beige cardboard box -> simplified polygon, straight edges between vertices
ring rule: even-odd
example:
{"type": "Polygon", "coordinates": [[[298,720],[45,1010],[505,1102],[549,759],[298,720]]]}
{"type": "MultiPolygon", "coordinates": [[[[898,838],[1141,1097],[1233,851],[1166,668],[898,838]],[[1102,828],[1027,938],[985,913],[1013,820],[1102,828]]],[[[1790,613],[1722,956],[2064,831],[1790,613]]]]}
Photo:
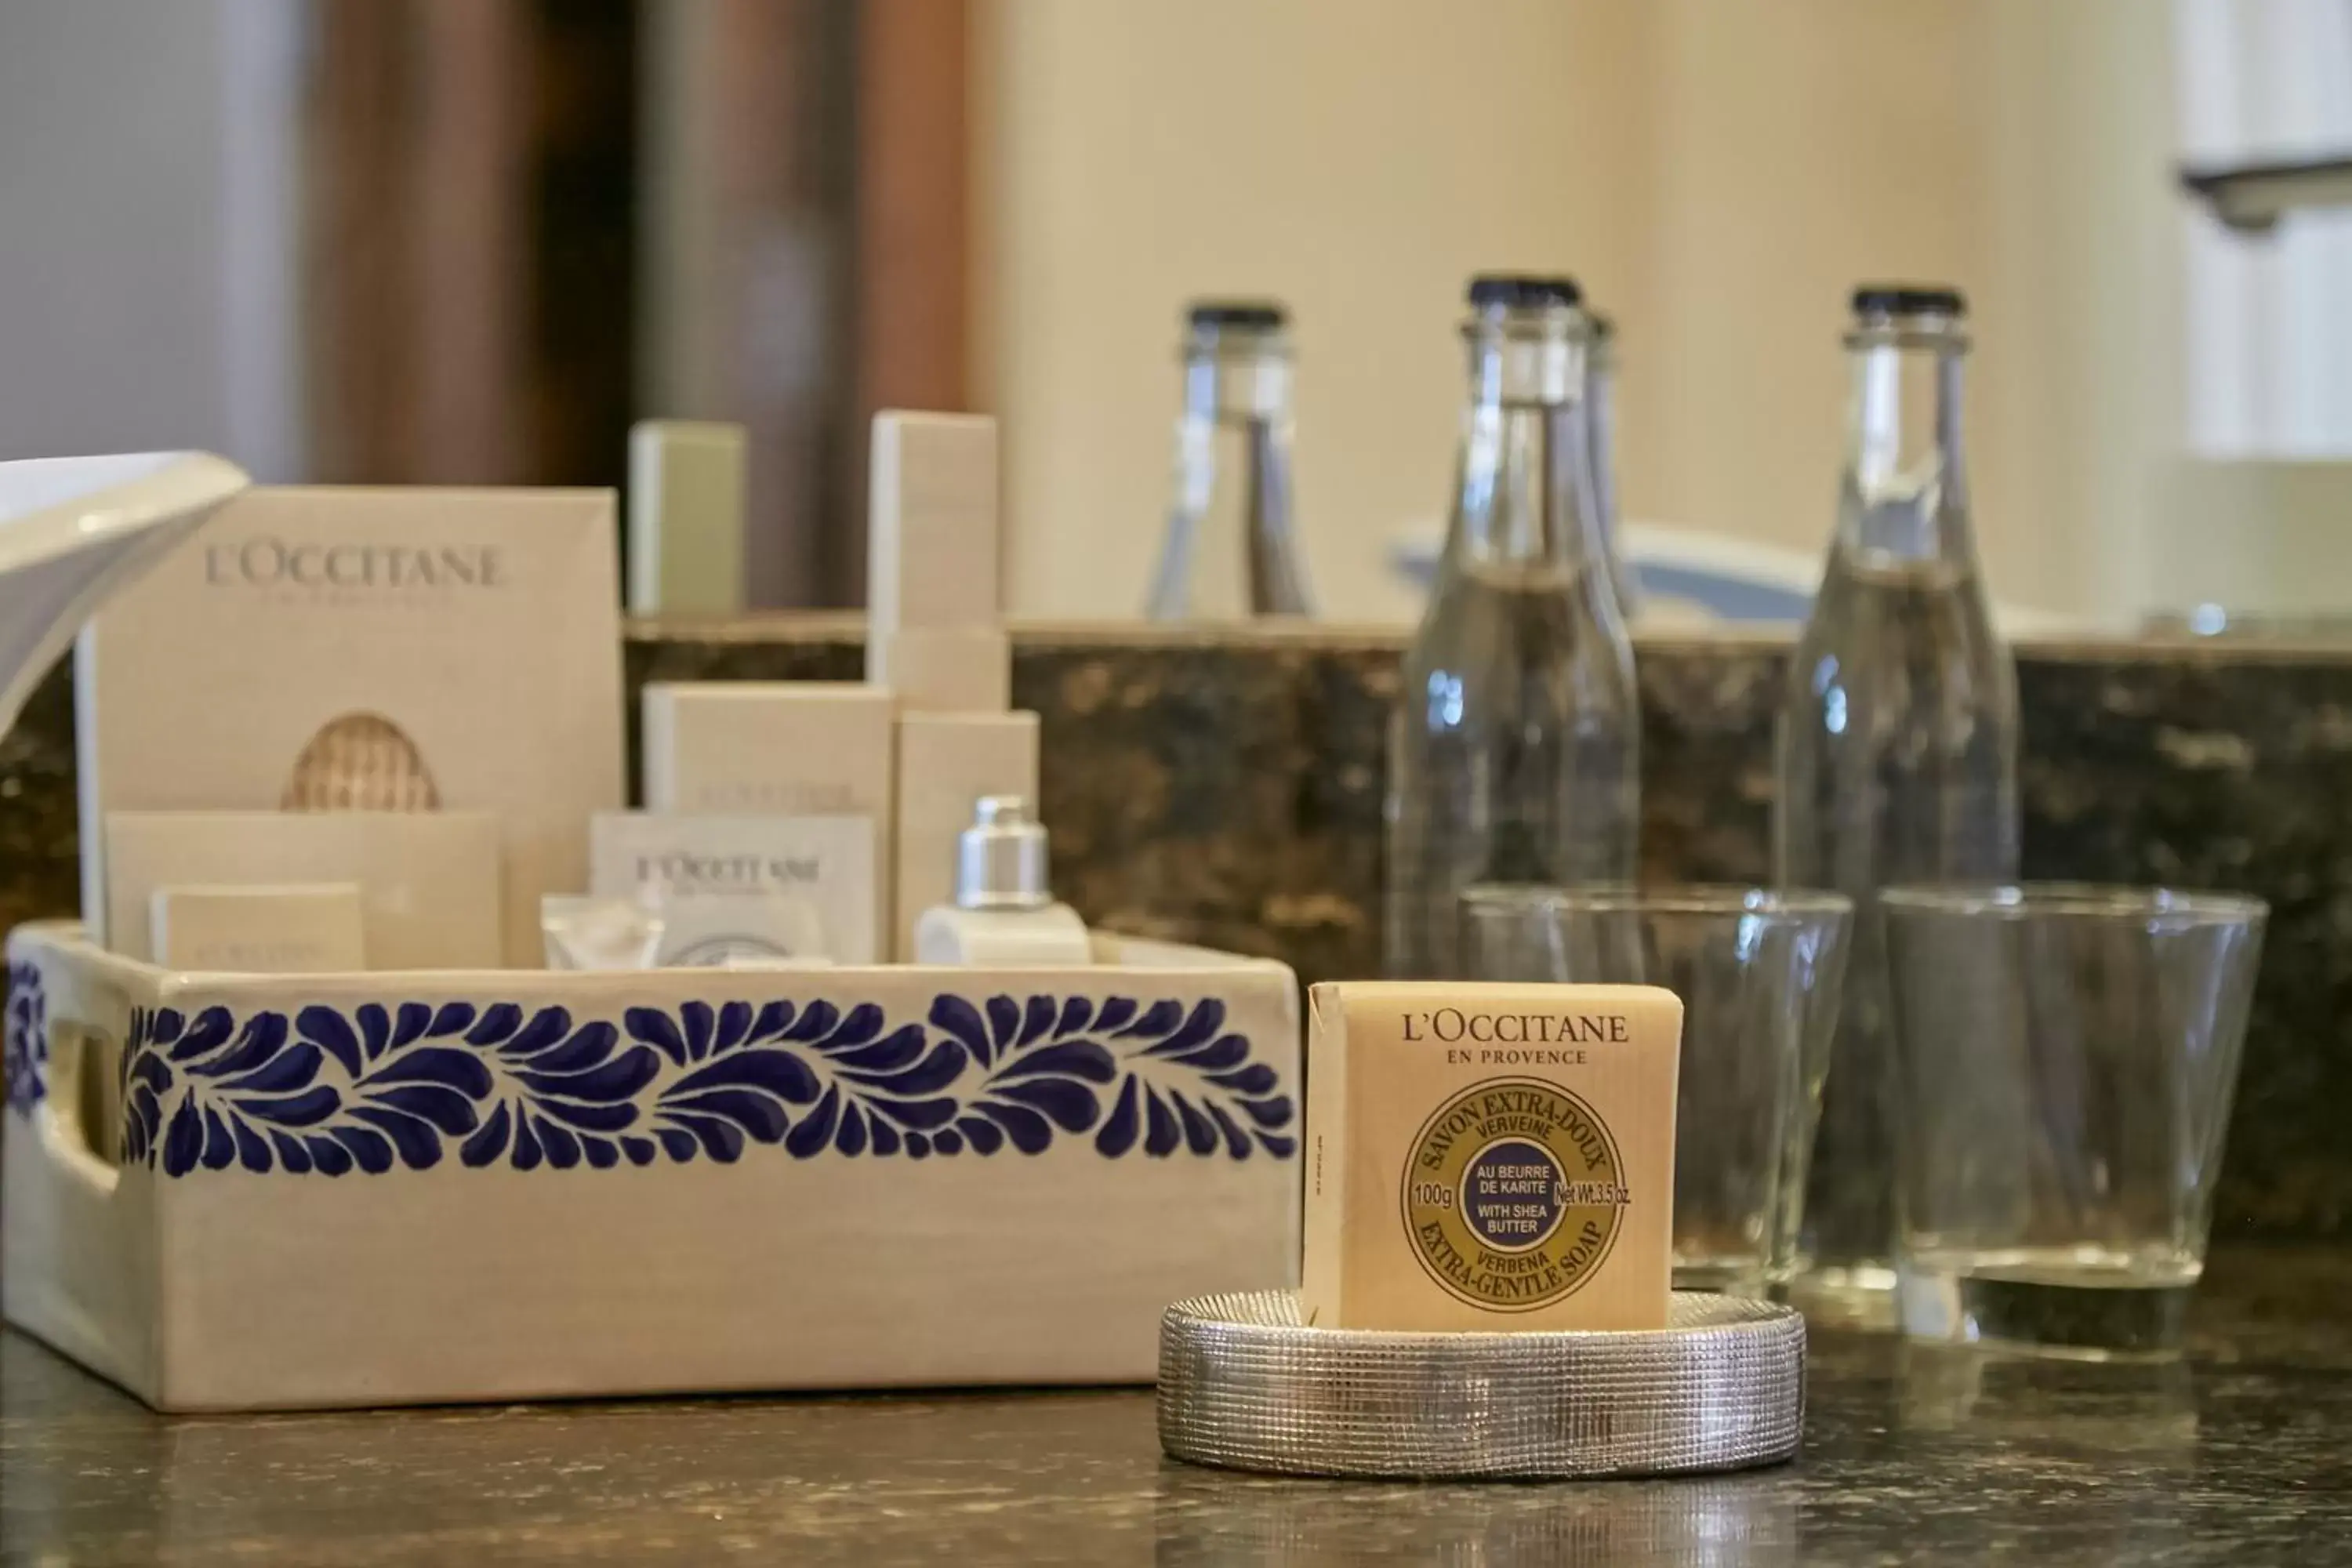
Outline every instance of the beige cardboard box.
{"type": "MultiPolygon", "coordinates": [[[[877,963],[876,822],[869,816],[748,816],[601,812],[592,821],[591,892],[599,896],[640,898],[656,909],[670,895],[739,900],[747,907],[769,897],[797,902],[813,910],[822,930],[821,954],[839,963],[877,963]]],[[[741,922],[747,936],[761,914],[752,908],[741,922]]],[[[675,961],[676,948],[666,940],[662,949],[665,963],[675,961]]],[[[794,947],[781,950],[779,956],[808,956],[794,947]]]]}
{"type": "Polygon", "coordinates": [[[648,811],[705,815],[867,816],[886,823],[891,807],[894,705],[889,693],[850,682],[648,682],[642,694],[645,805],[648,811]]]}
{"type": "Polygon", "coordinates": [[[872,825],[865,871],[871,934],[849,946],[856,952],[886,955],[889,949],[889,852],[894,805],[895,705],[890,692],[852,683],[748,682],[647,683],[642,694],[644,792],[649,814],[867,817],[872,825]]]}
{"type": "Polygon", "coordinates": [[[871,686],[888,689],[903,712],[1004,712],[1010,709],[1010,640],[1003,631],[981,628],[897,631],[870,637],[867,650],[867,679],[871,686]]]}
{"type": "Polygon", "coordinates": [[[361,890],[355,882],[257,886],[184,885],[158,888],[152,896],[150,922],[156,963],[166,968],[215,973],[349,973],[365,969],[361,890]]]}
{"type": "Polygon", "coordinates": [[[629,442],[629,607],[635,616],[739,614],[743,606],[746,432],[740,424],[647,419],[632,426],[629,442]]]}
{"type": "Polygon", "coordinates": [[[506,963],[531,966],[540,962],[539,898],[584,887],[588,816],[624,804],[621,682],[613,499],[607,491],[257,488],[235,499],[89,625],[77,653],[85,912],[94,921],[108,921],[105,817],[119,810],[265,810],[291,805],[492,811],[501,825],[506,963]]]}
{"type": "Polygon", "coordinates": [[[974,805],[982,795],[1019,795],[1036,800],[1039,771],[1039,724],[1034,712],[908,714],[899,719],[895,910],[896,957],[902,963],[914,962],[914,924],[925,910],[950,899],[958,837],[972,820],[974,805]]]}
{"type": "Polygon", "coordinates": [[[994,626],[1001,620],[996,426],[987,416],[884,411],[874,417],[870,448],[868,622],[870,637],[905,630],[994,626]]]}
{"type": "Polygon", "coordinates": [[[1317,984],[1311,993],[1301,1314],[1309,1325],[1409,1331],[1635,1330],[1664,1327],[1671,1292],[1674,1143],[1682,1003],[1658,987],[1364,983],[1317,984]]]}
{"type": "Polygon", "coordinates": [[[362,947],[369,965],[379,970],[499,968],[503,953],[498,817],[483,812],[115,812],[105,818],[107,886],[102,900],[114,950],[131,958],[161,963],[150,931],[153,894],[158,888],[189,885],[267,886],[300,882],[351,882],[359,887],[362,947]]]}

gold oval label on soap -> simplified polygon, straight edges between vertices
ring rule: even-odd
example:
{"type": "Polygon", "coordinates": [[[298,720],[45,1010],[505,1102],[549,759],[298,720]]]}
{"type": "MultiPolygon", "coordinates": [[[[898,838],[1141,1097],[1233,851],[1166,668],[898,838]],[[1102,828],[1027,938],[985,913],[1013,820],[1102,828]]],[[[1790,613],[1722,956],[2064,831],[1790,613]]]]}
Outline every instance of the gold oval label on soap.
{"type": "Polygon", "coordinates": [[[1425,1271],[1450,1294],[1482,1309],[1504,1312],[1532,1310],[1567,1298],[1594,1276],[1617,1238],[1628,1197],[1615,1140],[1587,1102],[1552,1083],[1507,1078],[1474,1085],[1447,1099],[1416,1133],[1402,1178],[1402,1215],[1412,1249],[1425,1271]]]}

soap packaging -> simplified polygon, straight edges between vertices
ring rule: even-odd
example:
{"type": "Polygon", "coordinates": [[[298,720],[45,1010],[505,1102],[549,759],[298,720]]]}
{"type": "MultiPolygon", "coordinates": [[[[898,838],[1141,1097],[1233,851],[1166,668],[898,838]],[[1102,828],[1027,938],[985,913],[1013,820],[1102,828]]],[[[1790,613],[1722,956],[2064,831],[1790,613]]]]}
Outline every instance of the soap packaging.
{"type": "Polygon", "coordinates": [[[717,682],[648,682],[642,692],[645,802],[647,811],[693,814],[886,816],[890,807],[893,705],[888,694],[851,683],[720,681],[717,682]]]}
{"type": "Polygon", "coordinates": [[[1002,626],[997,428],[992,418],[975,415],[883,411],[873,419],[869,474],[867,682],[892,690],[904,712],[1003,712],[1010,703],[1010,647],[1002,626]]]}
{"type": "Polygon", "coordinates": [[[988,416],[887,410],[876,414],[870,433],[868,627],[877,635],[906,630],[995,626],[1001,616],[997,499],[998,447],[995,420],[988,416]]]}
{"type": "Polygon", "coordinates": [[[1035,713],[1016,711],[1001,713],[905,713],[898,720],[898,766],[897,785],[894,952],[898,962],[917,961],[916,925],[927,910],[954,902],[960,841],[983,796],[1018,796],[1032,802],[1038,797],[1039,726],[1035,713]]]}
{"type": "Polygon", "coordinates": [[[1009,710],[1011,699],[1010,638],[1005,632],[992,627],[905,630],[869,637],[866,678],[874,686],[890,690],[908,711],[1000,713],[1009,710]]]}
{"type": "Polygon", "coordinates": [[[328,973],[359,972],[365,968],[361,889],[354,882],[275,885],[176,885],[158,888],[152,893],[149,921],[156,963],[167,968],[211,973],[328,973]]]}
{"type": "Polygon", "coordinates": [[[862,951],[877,954],[888,951],[888,856],[895,753],[894,705],[890,693],[849,682],[648,682],[642,694],[643,782],[646,811],[657,814],[867,818],[874,826],[862,875],[869,887],[874,928],[862,951]]]}
{"type": "Polygon", "coordinates": [[[664,921],[656,962],[666,967],[741,966],[749,963],[823,958],[842,963],[877,963],[874,867],[876,824],[865,816],[734,816],[616,812],[597,814],[592,821],[590,893],[598,897],[633,899],[664,921]]]}
{"type": "Polygon", "coordinates": [[[656,961],[660,966],[678,968],[767,969],[829,966],[835,963],[822,910],[805,894],[780,889],[751,897],[739,893],[660,893],[654,895],[664,929],[656,961]]]}
{"type": "Polygon", "coordinates": [[[104,816],[105,879],[97,900],[85,905],[86,921],[100,911],[114,951],[134,959],[166,963],[151,934],[154,896],[159,889],[335,882],[355,887],[361,919],[361,945],[367,965],[377,969],[486,970],[503,965],[499,818],[487,812],[265,811],[116,811],[104,816]]]}
{"type": "Polygon", "coordinates": [[[635,971],[656,967],[666,926],[661,917],[633,898],[550,894],[541,899],[541,919],[546,968],[551,971],[635,971]]]}
{"type": "Polygon", "coordinates": [[[644,420],[631,426],[629,443],[628,603],[633,615],[725,615],[743,609],[746,432],[739,424],[679,420],[644,420]]]}
{"type": "MultiPolygon", "coordinates": [[[[78,646],[77,694],[85,910],[100,941],[129,952],[111,927],[107,818],[115,812],[308,808],[488,812],[498,825],[503,963],[536,967],[541,955],[540,898],[584,885],[587,818],[624,803],[619,615],[613,496],[594,490],[263,488],[241,493],[89,623],[78,646]]],[[[382,967],[405,962],[371,944],[371,961],[382,967]]]]}
{"type": "Polygon", "coordinates": [[[1666,1326],[1671,1290],[1675,1117],[1683,1005],[1672,993],[1655,987],[1381,982],[1316,984],[1310,994],[1301,1317],[1308,1326],[1404,1331],[1654,1330],[1666,1326]]]}

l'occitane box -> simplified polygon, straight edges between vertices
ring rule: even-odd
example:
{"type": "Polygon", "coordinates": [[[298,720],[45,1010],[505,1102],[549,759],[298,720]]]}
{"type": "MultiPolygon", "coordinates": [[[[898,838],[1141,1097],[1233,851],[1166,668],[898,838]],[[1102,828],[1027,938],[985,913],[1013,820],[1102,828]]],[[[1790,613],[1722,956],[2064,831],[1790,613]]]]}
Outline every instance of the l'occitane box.
{"type": "MultiPolygon", "coordinates": [[[[509,967],[539,966],[541,896],[585,886],[589,816],[624,805],[622,680],[613,494],[606,490],[295,487],[250,489],[229,501],[88,623],[78,646],[76,685],[84,920],[98,942],[110,942],[108,815],[129,811],[489,812],[497,825],[503,959],[509,967]]],[[[351,879],[320,868],[268,880],[351,879]]]]}
{"type": "Polygon", "coordinates": [[[1415,1331],[1641,1330],[1665,1326],[1671,1289],[1674,1137],[1682,1002],[1659,987],[1429,983],[1342,983],[1314,985],[1308,1055],[1302,1320],[1311,1326],[1415,1331]]]}

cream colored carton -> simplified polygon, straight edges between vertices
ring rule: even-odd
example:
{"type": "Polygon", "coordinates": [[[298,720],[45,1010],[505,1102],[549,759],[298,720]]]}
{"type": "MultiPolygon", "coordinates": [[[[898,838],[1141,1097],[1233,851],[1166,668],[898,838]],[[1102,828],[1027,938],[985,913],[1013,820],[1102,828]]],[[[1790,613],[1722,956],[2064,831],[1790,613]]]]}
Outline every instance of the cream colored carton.
{"type": "Polygon", "coordinates": [[[498,818],[480,812],[116,812],[105,818],[106,884],[102,903],[114,950],[129,958],[165,963],[150,930],[153,895],[158,888],[191,885],[247,886],[346,881],[358,887],[363,951],[369,966],[389,970],[460,970],[500,967],[502,953],[498,818]]]}
{"type": "Polygon", "coordinates": [[[645,805],[649,812],[704,815],[865,816],[886,825],[891,806],[894,706],[889,694],[859,684],[826,682],[716,681],[646,683],[642,693],[645,805]]]}
{"type": "Polygon", "coordinates": [[[361,889],[354,882],[247,886],[181,885],[157,888],[152,896],[150,924],[157,964],[171,969],[213,973],[326,973],[356,972],[365,969],[361,889]]]}
{"type": "Polygon", "coordinates": [[[894,931],[895,955],[899,963],[915,962],[915,925],[928,909],[951,901],[959,837],[971,824],[977,800],[985,795],[1019,795],[1034,802],[1038,795],[1040,721],[1033,711],[998,713],[910,713],[900,716],[894,931]]]}
{"type": "Polygon", "coordinates": [[[1010,708],[1011,662],[1009,636],[1003,631],[986,627],[898,631],[870,636],[867,647],[867,680],[871,686],[886,689],[907,712],[1004,712],[1010,708]]]}
{"type": "Polygon", "coordinates": [[[613,496],[608,491],[296,488],[252,489],[236,498],[89,625],[78,648],[77,689],[86,919],[102,927],[107,918],[105,817],[111,811],[354,807],[490,811],[500,824],[506,963],[534,966],[540,960],[539,899],[584,887],[589,815],[624,804],[621,675],[613,496]]]}
{"type": "Polygon", "coordinates": [[[737,615],[743,609],[746,430],[739,424],[675,420],[643,420],[631,426],[629,441],[629,607],[634,615],[737,615]]]}
{"type": "Polygon", "coordinates": [[[889,410],[876,414],[871,429],[868,536],[868,627],[871,639],[909,630],[996,626],[1001,617],[996,421],[988,416],[889,410]]]}
{"type": "MultiPolygon", "coordinates": [[[[798,903],[813,913],[821,933],[816,952],[839,963],[877,963],[876,824],[866,816],[741,816],[634,812],[599,814],[591,822],[591,893],[603,897],[638,898],[656,911],[670,896],[727,900],[747,911],[737,927],[747,951],[762,917],[756,905],[772,898],[798,903]]],[[[689,963],[670,940],[664,940],[662,963],[689,963]]],[[[796,949],[779,952],[774,956],[810,956],[796,949]]]]}
{"type": "Polygon", "coordinates": [[[871,929],[849,951],[887,956],[890,946],[889,853],[894,806],[895,706],[891,693],[858,684],[821,682],[648,682],[641,696],[644,800],[648,813],[698,816],[860,816],[873,826],[862,871],[871,929]]]}
{"type": "Polygon", "coordinates": [[[1301,1314],[1311,1326],[1413,1331],[1641,1330],[1665,1326],[1671,1289],[1675,1115],[1682,1003],[1657,987],[1349,982],[1312,987],[1301,1314]]]}

